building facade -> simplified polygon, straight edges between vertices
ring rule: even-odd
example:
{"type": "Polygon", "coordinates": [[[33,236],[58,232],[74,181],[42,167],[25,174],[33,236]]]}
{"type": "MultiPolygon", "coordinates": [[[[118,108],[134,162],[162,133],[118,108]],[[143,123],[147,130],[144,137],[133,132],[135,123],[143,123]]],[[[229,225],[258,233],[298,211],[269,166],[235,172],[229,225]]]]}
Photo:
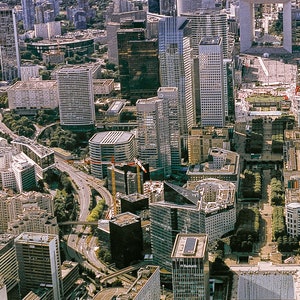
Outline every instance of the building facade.
{"type": "Polygon", "coordinates": [[[158,90],[157,95],[159,96],[146,99],[139,99],[136,104],[137,110],[138,135],[137,139],[138,153],[141,160],[148,163],[150,167],[163,169],[164,176],[167,176],[171,174],[172,170],[178,170],[180,167],[180,135],[178,117],[178,88],[164,87],[158,90]]]}
{"type": "Polygon", "coordinates": [[[186,18],[180,17],[167,17],[159,20],[159,51],[160,73],[161,87],[178,87],[178,105],[179,125],[181,141],[181,147],[187,149],[188,130],[194,125],[195,121],[194,101],[192,87],[192,49],[190,45],[190,36],[191,32],[186,18]]]}
{"type": "Polygon", "coordinates": [[[199,47],[199,72],[200,110],[201,126],[206,126],[225,127],[225,106],[224,83],[224,73],[223,62],[222,45],[221,43],[222,39],[218,37],[213,38],[204,37],[200,42],[199,47]]]}
{"type": "Polygon", "coordinates": [[[90,68],[86,67],[75,67],[71,68],[63,68],[57,72],[58,91],[59,101],[60,123],[63,128],[75,131],[84,131],[93,129],[95,125],[95,109],[92,76],[90,68]]]}
{"type": "Polygon", "coordinates": [[[112,259],[115,263],[117,268],[123,268],[128,266],[134,261],[140,260],[142,258],[143,242],[142,230],[140,217],[129,212],[126,212],[121,214],[116,215],[109,223],[110,237],[110,244],[112,259]]]}
{"type": "Polygon", "coordinates": [[[20,61],[17,30],[16,24],[15,11],[9,8],[7,4],[1,3],[0,6],[0,60],[2,76],[2,80],[5,81],[11,82],[16,78],[20,77],[20,61]]]}
{"type": "Polygon", "coordinates": [[[58,107],[58,99],[57,86],[56,81],[49,80],[33,80],[31,81],[18,81],[7,90],[8,97],[8,101],[9,109],[16,110],[20,114],[36,114],[37,111],[41,109],[53,109],[58,107]]]}
{"type": "Polygon", "coordinates": [[[109,131],[105,132],[100,132],[95,134],[89,141],[90,162],[92,175],[98,178],[102,179],[107,176],[107,167],[113,164],[113,162],[117,164],[122,163],[132,162],[136,156],[136,145],[135,136],[131,133],[123,131],[109,131]]]}
{"type": "Polygon", "coordinates": [[[58,300],[62,299],[63,291],[61,281],[62,278],[61,271],[59,245],[59,237],[56,235],[45,234],[29,232],[24,232],[15,239],[15,244],[18,266],[20,282],[20,292],[22,297],[25,297],[29,292],[42,286],[47,287],[52,291],[52,300],[58,300]]]}
{"type": "Polygon", "coordinates": [[[171,256],[172,260],[172,274],[173,300],[192,300],[196,299],[201,300],[209,300],[209,275],[208,244],[208,239],[206,234],[178,234],[175,241],[171,256]]]}
{"type": "Polygon", "coordinates": [[[287,204],[285,210],[286,208],[286,223],[287,231],[288,235],[290,235],[294,237],[299,237],[300,233],[300,203],[298,202],[290,202],[292,203],[287,204]]]}

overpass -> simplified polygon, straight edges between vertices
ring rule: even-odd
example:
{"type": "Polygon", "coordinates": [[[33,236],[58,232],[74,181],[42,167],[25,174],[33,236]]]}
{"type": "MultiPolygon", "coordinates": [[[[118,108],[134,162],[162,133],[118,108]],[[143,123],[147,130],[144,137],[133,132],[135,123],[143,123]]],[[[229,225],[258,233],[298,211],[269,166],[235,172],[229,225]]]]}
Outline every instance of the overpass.
{"type": "Polygon", "coordinates": [[[98,221],[67,221],[63,222],[57,224],[60,226],[73,225],[98,225],[98,221]]]}

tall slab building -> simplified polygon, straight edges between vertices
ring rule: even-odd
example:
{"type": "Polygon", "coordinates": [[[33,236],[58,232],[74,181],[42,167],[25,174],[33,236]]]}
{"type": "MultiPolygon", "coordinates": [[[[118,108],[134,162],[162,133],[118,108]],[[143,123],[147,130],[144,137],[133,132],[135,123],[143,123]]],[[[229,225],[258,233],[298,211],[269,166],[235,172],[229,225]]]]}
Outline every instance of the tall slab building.
{"type": "Polygon", "coordinates": [[[20,77],[20,62],[18,42],[15,14],[14,10],[10,9],[7,4],[0,3],[0,60],[1,66],[2,80],[10,82],[19,77],[20,77]]]}
{"type": "Polygon", "coordinates": [[[95,125],[95,114],[94,97],[92,75],[91,69],[79,66],[80,67],[63,68],[57,72],[58,93],[59,101],[60,123],[63,128],[75,131],[84,131],[93,129],[95,125]]]}
{"type": "Polygon", "coordinates": [[[62,293],[61,276],[61,270],[59,248],[59,237],[56,235],[28,232],[24,232],[15,239],[15,245],[19,271],[20,285],[20,291],[22,298],[26,296],[32,290],[42,287],[49,288],[49,291],[52,295],[52,300],[58,300],[62,299],[63,291],[62,293]]]}
{"type": "Polygon", "coordinates": [[[218,37],[205,37],[201,39],[199,46],[199,76],[201,117],[201,125],[206,126],[225,127],[225,98],[224,91],[225,87],[224,80],[223,54],[222,49],[222,38],[218,37]]]}

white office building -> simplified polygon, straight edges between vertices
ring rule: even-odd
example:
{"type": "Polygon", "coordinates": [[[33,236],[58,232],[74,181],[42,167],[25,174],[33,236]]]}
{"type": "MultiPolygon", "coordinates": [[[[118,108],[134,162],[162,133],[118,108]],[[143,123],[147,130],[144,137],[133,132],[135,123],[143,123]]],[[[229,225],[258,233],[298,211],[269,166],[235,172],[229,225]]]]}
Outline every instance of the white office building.
{"type": "Polygon", "coordinates": [[[59,101],[60,121],[61,126],[67,129],[77,131],[83,131],[93,129],[95,124],[95,113],[94,98],[92,76],[91,68],[85,67],[79,67],[65,68],[60,69],[57,73],[57,77],[59,101]]]}
{"type": "Polygon", "coordinates": [[[132,162],[136,156],[136,142],[134,134],[129,132],[121,131],[108,131],[96,133],[89,141],[90,160],[91,170],[91,174],[97,178],[102,179],[107,176],[107,168],[113,162],[117,164],[129,162],[132,162]]]}
{"type": "Polygon", "coordinates": [[[201,125],[206,126],[225,127],[225,115],[224,74],[223,62],[222,45],[222,39],[218,37],[212,38],[205,37],[201,39],[199,46],[199,75],[200,97],[200,109],[201,125]]]}

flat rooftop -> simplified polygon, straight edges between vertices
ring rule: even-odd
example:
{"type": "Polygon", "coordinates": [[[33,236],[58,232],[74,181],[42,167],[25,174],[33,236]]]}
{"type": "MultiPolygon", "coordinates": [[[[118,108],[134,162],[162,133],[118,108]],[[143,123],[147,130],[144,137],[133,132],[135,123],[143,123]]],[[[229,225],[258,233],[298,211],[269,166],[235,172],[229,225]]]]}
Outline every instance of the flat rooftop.
{"type": "Polygon", "coordinates": [[[108,144],[106,145],[113,144],[120,144],[125,143],[132,139],[133,135],[131,133],[123,131],[108,131],[104,132],[100,132],[95,134],[90,140],[90,142],[94,143],[103,144],[108,144]]]}
{"type": "Polygon", "coordinates": [[[208,240],[208,236],[205,234],[178,234],[176,238],[171,256],[171,258],[204,258],[208,240]]]}
{"type": "Polygon", "coordinates": [[[140,220],[139,216],[133,214],[129,212],[125,212],[125,213],[120,214],[114,217],[110,222],[115,224],[121,227],[124,226],[135,223],[140,222],[140,220]]]}

